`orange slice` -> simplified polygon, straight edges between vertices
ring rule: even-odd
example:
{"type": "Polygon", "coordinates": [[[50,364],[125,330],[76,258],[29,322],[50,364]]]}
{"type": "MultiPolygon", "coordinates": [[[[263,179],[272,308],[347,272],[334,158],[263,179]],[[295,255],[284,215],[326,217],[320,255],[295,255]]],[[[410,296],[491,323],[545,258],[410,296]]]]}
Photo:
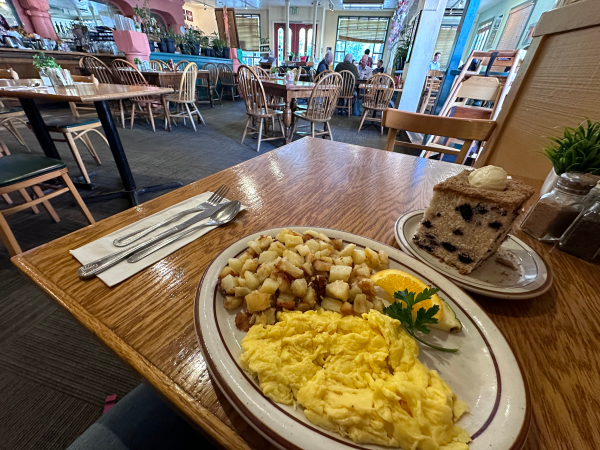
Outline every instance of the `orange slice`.
{"type": "MultiPolygon", "coordinates": [[[[423,292],[429,286],[415,276],[399,270],[392,269],[388,269],[374,273],[371,277],[374,283],[393,297],[394,293],[400,291],[407,290],[416,294],[423,292]]],[[[436,293],[430,299],[417,303],[413,308],[413,319],[416,318],[417,311],[421,308],[428,309],[435,305],[439,305],[439,311],[434,317],[440,321],[443,316],[443,305],[441,300],[436,293]]]]}

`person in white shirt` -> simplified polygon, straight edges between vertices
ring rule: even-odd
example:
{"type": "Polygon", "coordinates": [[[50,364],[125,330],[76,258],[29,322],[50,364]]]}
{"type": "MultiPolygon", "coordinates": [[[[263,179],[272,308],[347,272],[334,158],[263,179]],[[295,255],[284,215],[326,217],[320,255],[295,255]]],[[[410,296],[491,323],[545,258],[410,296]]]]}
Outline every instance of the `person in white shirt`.
{"type": "Polygon", "coordinates": [[[430,61],[429,70],[440,70],[440,63],[439,61],[441,57],[441,52],[436,52],[432,61],[430,61]]]}
{"type": "Polygon", "coordinates": [[[367,55],[363,55],[361,59],[357,68],[358,70],[359,78],[364,80],[370,78],[372,75],[372,68],[368,66],[368,57],[367,55]]]}

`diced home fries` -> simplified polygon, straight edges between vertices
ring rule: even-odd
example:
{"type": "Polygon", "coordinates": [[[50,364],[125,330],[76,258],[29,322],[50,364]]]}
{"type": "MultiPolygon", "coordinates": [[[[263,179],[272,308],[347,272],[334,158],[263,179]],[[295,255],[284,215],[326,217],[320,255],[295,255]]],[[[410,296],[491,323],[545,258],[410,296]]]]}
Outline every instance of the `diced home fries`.
{"type": "Polygon", "coordinates": [[[341,239],[331,239],[321,233],[309,230],[301,234],[284,228],[276,237],[262,236],[248,243],[246,251],[237,258],[231,258],[219,276],[220,287],[225,296],[224,305],[227,310],[243,309],[236,315],[235,321],[238,328],[246,332],[254,324],[276,324],[278,311],[306,311],[320,307],[346,315],[359,315],[374,309],[382,311],[384,304],[382,299],[376,296],[374,285],[370,277],[373,273],[388,268],[388,258],[384,251],[377,252],[367,247],[363,250],[352,244],[344,246],[341,239]]]}

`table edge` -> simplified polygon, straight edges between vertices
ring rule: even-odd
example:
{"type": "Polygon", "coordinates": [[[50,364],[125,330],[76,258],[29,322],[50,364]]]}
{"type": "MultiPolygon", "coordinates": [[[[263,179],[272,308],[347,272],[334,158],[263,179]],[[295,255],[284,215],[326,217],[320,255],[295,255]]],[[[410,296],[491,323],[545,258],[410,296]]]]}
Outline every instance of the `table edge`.
{"type": "Polygon", "coordinates": [[[96,336],[123,361],[155,387],[161,385],[170,388],[165,390],[159,389],[162,395],[190,418],[195,418],[195,422],[218,443],[230,449],[249,450],[249,446],[235,430],[224,424],[221,420],[188,394],[177,384],[144,357],[139,354],[99,320],[90,314],[70,296],[44,277],[39,271],[29,264],[26,256],[28,252],[24,252],[11,258],[11,262],[27,277],[48,296],[72,314],[82,325],[96,336]],[[63,302],[58,294],[71,302],[69,303],[63,302]]]}

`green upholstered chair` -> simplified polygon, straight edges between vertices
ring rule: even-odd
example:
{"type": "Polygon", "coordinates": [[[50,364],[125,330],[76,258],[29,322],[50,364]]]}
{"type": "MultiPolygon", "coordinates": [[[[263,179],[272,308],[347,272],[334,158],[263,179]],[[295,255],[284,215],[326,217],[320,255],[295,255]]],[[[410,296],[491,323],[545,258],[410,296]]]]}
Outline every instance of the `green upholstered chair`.
{"type": "Polygon", "coordinates": [[[0,210],[0,238],[8,250],[11,256],[21,253],[21,249],[16,240],[6,220],[6,216],[32,207],[41,203],[56,222],[61,221],[48,200],[70,191],[90,224],[96,223],[93,218],[68,175],[66,166],[63,161],[42,156],[25,154],[17,154],[15,155],[8,155],[0,158],[0,194],[4,195],[31,187],[35,195],[34,199],[25,200],[25,203],[0,210]],[[62,178],[64,185],[51,188],[54,190],[46,196],[38,184],[54,178],[62,178]]]}

